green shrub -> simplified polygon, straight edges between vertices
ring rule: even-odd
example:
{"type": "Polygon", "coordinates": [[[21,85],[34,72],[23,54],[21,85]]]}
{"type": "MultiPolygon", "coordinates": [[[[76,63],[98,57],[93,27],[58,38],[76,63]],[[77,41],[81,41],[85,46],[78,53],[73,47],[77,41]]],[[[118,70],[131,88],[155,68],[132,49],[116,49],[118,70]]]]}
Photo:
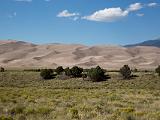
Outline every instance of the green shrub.
{"type": "Polygon", "coordinates": [[[64,70],[62,66],[60,66],[56,68],[55,71],[59,76],[64,70]]]}
{"type": "Polygon", "coordinates": [[[158,73],[159,77],[160,75],[160,65],[155,69],[156,73],[158,73]]]}
{"type": "Polygon", "coordinates": [[[0,72],[4,72],[6,70],[2,67],[0,67],[0,72]]]}
{"type": "Polygon", "coordinates": [[[53,78],[53,71],[50,69],[43,69],[42,71],[41,69],[40,76],[44,79],[49,79],[53,78]]]}
{"type": "Polygon", "coordinates": [[[83,69],[77,66],[75,66],[71,68],[71,72],[73,77],[81,77],[82,75],[83,69]]]}
{"type": "Polygon", "coordinates": [[[97,82],[106,80],[107,77],[105,76],[105,72],[101,67],[97,66],[96,68],[91,68],[88,72],[88,76],[93,82],[97,82]]]}
{"type": "Polygon", "coordinates": [[[65,75],[67,76],[71,76],[72,74],[71,68],[70,70],[68,66],[65,70],[64,68],[65,75]]]}
{"type": "Polygon", "coordinates": [[[131,77],[131,70],[129,66],[128,65],[124,65],[120,70],[120,72],[125,80],[126,79],[132,78],[131,77]]]}

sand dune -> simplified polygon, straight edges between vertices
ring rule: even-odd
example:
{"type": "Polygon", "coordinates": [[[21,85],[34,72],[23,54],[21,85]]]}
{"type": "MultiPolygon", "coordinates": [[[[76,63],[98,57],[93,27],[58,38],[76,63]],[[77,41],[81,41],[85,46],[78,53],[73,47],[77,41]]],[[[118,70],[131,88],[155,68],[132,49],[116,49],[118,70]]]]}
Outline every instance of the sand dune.
{"type": "Polygon", "coordinates": [[[100,46],[87,46],[76,44],[55,44],[37,45],[20,41],[5,40],[1,40],[0,43],[0,65],[5,67],[12,68],[28,68],[47,67],[54,68],[60,65],[65,66],[63,67],[68,67],[76,65],[83,67],[88,68],[98,65],[102,66],[103,68],[112,69],[119,69],[122,65],[127,64],[134,68],[149,69],[155,68],[156,66],[160,64],[160,48],[155,47],[139,46],[135,47],[127,48],[120,46],[106,46],[108,45],[100,46]]]}

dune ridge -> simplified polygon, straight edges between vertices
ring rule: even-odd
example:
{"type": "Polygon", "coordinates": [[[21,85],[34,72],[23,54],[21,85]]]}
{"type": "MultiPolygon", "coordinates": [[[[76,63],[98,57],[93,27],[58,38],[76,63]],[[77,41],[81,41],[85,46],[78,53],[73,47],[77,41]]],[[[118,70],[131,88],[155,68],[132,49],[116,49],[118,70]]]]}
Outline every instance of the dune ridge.
{"type": "Polygon", "coordinates": [[[88,46],[77,44],[52,44],[36,45],[34,44],[21,41],[9,40],[0,40],[0,65],[4,67],[13,68],[42,68],[46,67],[50,68],[54,68],[60,65],[64,66],[65,67],[70,67],[76,65],[80,66],[81,67],[88,68],[93,67],[99,65],[107,69],[119,69],[122,65],[127,64],[134,68],[147,69],[152,69],[156,67],[156,66],[160,64],[160,48],[156,47],[146,46],[140,46],[132,47],[128,48],[120,46],[102,45],[92,46],[88,46]]]}

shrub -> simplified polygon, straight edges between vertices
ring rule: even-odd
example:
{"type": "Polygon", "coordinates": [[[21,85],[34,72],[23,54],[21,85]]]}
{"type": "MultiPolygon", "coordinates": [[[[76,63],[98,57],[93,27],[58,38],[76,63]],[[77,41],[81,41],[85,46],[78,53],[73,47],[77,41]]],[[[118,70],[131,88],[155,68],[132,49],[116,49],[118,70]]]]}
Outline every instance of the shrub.
{"type": "Polygon", "coordinates": [[[105,73],[103,69],[101,67],[97,66],[96,68],[91,68],[88,72],[88,77],[94,82],[104,81],[106,78],[105,73]]]}
{"type": "Polygon", "coordinates": [[[0,72],[4,72],[6,70],[2,67],[0,67],[0,72]]]}
{"type": "Polygon", "coordinates": [[[43,69],[42,71],[41,69],[40,76],[44,79],[51,79],[53,77],[53,73],[52,75],[53,71],[50,69],[43,69]]]}
{"type": "Polygon", "coordinates": [[[73,77],[81,77],[82,75],[83,69],[77,66],[75,66],[71,68],[71,72],[73,77]]]}
{"type": "Polygon", "coordinates": [[[131,77],[131,70],[129,66],[128,65],[124,65],[120,70],[120,72],[125,80],[126,79],[132,78],[131,77]]]}
{"type": "Polygon", "coordinates": [[[160,75],[160,65],[155,69],[156,73],[158,73],[159,77],[160,75]]]}
{"type": "Polygon", "coordinates": [[[67,76],[71,76],[72,74],[71,68],[70,70],[68,66],[65,70],[64,68],[65,75],[67,76]]]}
{"type": "Polygon", "coordinates": [[[58,75],[61,74],[64,70],[62,66],[60,66],[56,68],[55,71],[58,75]]]}

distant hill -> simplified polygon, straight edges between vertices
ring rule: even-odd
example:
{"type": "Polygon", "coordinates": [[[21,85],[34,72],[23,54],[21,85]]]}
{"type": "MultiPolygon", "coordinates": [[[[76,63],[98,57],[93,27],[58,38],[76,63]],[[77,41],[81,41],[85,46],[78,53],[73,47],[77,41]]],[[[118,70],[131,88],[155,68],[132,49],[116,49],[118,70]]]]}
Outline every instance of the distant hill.
{"type": "Polygon", "coordinates": [[[46,44],[38,45],[21,41],[11,40],[0,40],[0,66],[12,68],[37,68],[41,67],[46,68],[46,67],[50,68],[54,68],[61,65],[64,67],[69,67],[77,65],[81,67],[89,68],[92,67],[99,65],[107,69],[118,69],[124,65],[125,64],[127,64],[132,67],[135,68],[149,69],[157,67],[160,63],[160,48],[151,46],[144,46],[128,47],[116,46],[104,45],[88,46],[76,44],[46,44]]]}
{"type": "Polygon", "coordinates": [[[160,38],[157,38],[159,39],[145,41],[141,43],[133,44],[127,45],[124,47],[129,47],[142,46],[147,46],[160,47],[160,38]]]}

